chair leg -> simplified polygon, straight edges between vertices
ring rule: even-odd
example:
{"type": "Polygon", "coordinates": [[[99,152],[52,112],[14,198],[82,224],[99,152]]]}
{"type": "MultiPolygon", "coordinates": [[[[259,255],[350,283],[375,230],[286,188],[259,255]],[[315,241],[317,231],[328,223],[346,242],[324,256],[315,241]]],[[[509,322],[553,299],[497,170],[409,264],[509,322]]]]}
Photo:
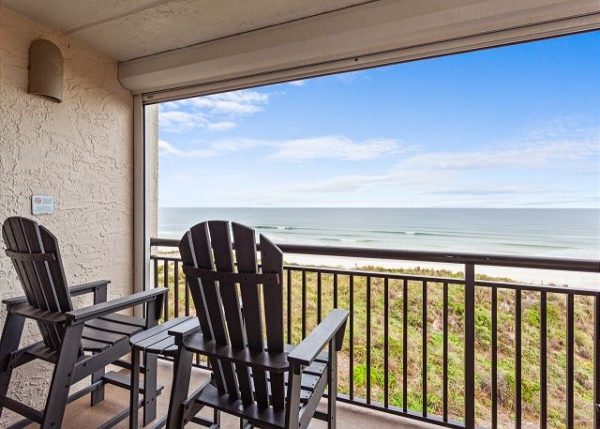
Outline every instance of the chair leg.
{"type": "MultiPolygon", "coordinates": [[[[157,354],[144,353],[143,357],[145,370],[144,381],[143,422],[144,426],[148,424],[156,418],[157,362],[157,354]]],[[[146,330],[157,325],[162,309],[163,297],[162,295],[155,301],[146,302],[145,308],[146,330]]]]}
{"type": "Polygon", "coordinates": [[[131,354],[131,366],[130,389],[130,404],[129,427],[131,429],[137,429],[138,425],[139,403],[139,386],[140,364],[140,353],[137,349],[133,348],[131,354]]]}
{"type": "MultiPolygon", "coordinates": [[[[91,393],[91,406],[94,406],[103,401],[105,397],[105,387],[104,383],[91,393]]],[[[94,290],[94,296],[93,303],[98,304],[107,301],[107,284],[99,287],[94,290]]],[[[100,381],[105,374],[105,368],[102,369],[92,374],[92,383],[100,381]]]]}
{"type": "Polygon", "coordinates": [[[220,423],[221,425],[220,418],[220,411],[215,409],[213,411],[213,423],[216,428],[220,428],[220,423]]]}
{"type": "Polygon", "coordinates": [[[174,367],[173,380],[170,398],[170,402],[167,421],[167,429],[180,429],[184,427],[183,417],[184,413],[183,403],[187,398],[192,365],[193,353],[188,351],[181,345],[174,361],[174,367]]]}
{"type": "Polygon", "coordinates": [[[55,429],[61,427],[62,422],[67,402],[73,371],[78,357],[81,344],[81,337],[83,329],[83,324],[66,327],[58,359],[55,366],[49,392],[47,398],[41,429],[55,429]]]}
{"type": "Polygon", "coordinates": [[[329,344],[328,374],[327,372],[328,380],[328,408],[327,412],[328,416],[328,429],[335,429],[336,425],[337,379],[337,363],[336,340],[334,336],[329,344]]]}
{"type": "MultiPolygon", "coordinates": [[[[10,354],[18,349],[22,334],[25,319],[21,316],[10,314],[7,317],[0,342],[0,397],[5,396],[8,390],[12,373],[12,368],[8,361],[10,354]]],[[[0,405],[0,417],[4,408],[0,405]]]]}
{"type": "Polygon", "coordinates": [[[145,368],[144,387],[143,423],[145,427],[147,425],[156,418],[157,379],[157,355],[150,353],[144,353],[144,364],[145,368]]]}
{"type": "MultiPolygon", "coordinates": [[[[91,393],[90,402],[91,406],[94,406],[104,400],[105,396],[105,386],[103,382],[98,388],[91,393]]],[[[91,382],[94,383],[100,381],[105,374],[105,368],[102,369],[92,374],[91,382]]]]}
{"type": "Polygon", "coordinates": [[[290,367],[288,378],[288,391],[286,400],[285,429],[295,429],[299,427],[299,414],[300,404],[301,382],[301,367],[295,364],[290,367]]]}

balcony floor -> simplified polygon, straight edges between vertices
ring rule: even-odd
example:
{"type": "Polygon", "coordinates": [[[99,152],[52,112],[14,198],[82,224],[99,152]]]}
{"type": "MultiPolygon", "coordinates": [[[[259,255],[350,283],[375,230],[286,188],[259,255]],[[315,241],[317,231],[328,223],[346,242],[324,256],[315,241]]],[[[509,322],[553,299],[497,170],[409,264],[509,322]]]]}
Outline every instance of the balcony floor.
{"type": "MultiPolygon", "coordinates": [[[[106,386],[106,400],[95,407],[90,407],[88,395],[70,404],[67,409],[62,429],[95,428],[123,409],[128,404],[128,391],[114,386],[106,386]]],[[[393,429],[432,428],[437,427],[394,416],[385,414],[371,410],[346,404],[338,403],[338,428],[342,429],[365,428],[369,427],[381,429],[393,429]]],[[[166,414],[168,405],[172,368],[171,362],[159,361],[159,383],[166,386],[158,401],[158,416],[166,414]]],[[[239,429],[239,421],[233,417],[222,414],[222,428],[239,429]]],[[[192,385],[199,385],[207,376],[207,372],[199,369],[194,369],[192,379],[192,385]]],[[[325,422],[314,420],[310,428],[326,428],[325,422]]],[[[119,423],[118,428],[124,428],[128,427],[128,420],[119,423]]],[[[188,427],[201,427],[191,423],[188,427]]]]}

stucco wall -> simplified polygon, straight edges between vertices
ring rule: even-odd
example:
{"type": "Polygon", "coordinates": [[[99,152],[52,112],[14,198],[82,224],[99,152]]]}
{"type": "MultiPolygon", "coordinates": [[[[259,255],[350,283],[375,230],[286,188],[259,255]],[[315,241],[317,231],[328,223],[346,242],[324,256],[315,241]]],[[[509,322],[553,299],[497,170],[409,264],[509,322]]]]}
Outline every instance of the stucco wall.
{"type": "MultiPolygon", "coordinates": [[[[108,297],[116,297],[131,293],[133,280],[132,259],[133,233],[132,225],[133,201],[132,98],[117,82],[117,66],[116,62],[51,31],[28,19],[0,6],[0,222],[10,215],[30,216],[30,197],[32,193],[47,193],[55,196],[55,215],[39,217],[38,221],[50,228],[59,239],[66,272],[72,284],[103,278],[113,280],[108,297]],[[59,104],[40,97],[27,94],[28,76],[28,47],[35,38],[44,38],[58,44],[65,60],[64,102],[59,104]]],[[[15,373],[11,395],[38,407],[42,406],[50,374],[49,367],[42,370],[38,364],[28,364],[15,373]]],[[[14,269],[1,250],[0,255],[0,299],[22,294],[14,269]]],[[[22,345],[34,341],[37,334],[37,327],[28,324],[22,345]]],[[[4,414],[0,422],[0,427],[5,427],[12,420],[4,414]]],[[[0,324],[4,324],[5,316],[2,312],[0,324]]]]}

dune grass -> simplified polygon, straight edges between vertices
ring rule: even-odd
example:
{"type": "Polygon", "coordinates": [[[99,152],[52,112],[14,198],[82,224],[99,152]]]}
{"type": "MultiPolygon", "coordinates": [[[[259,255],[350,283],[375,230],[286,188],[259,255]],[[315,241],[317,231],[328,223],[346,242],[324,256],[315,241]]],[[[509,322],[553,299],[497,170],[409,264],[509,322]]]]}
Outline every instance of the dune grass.
{"type": "MultiPolygon", "coordinates": [[[[407,408],[419,413],[423,410],[422,371],[427,368],[427,413],[442,415],[443,327],[443,284],[434,282],[427,283],[427,363],[423,366],[423,286],[421,282],[407,281],[407,408]]],[[[371,401],[383,403],[385,374],[384,359],[384,282],[382,278],[371,277],[370,308],[366,309],[367,297],[367,278],[356,276],[353,285],[353,369],[349,364],[349,335],[347,330],[343,349],[339,356],[339,389],[348,395],[352,378],[354,398],[367,398],[367,337],[370,333],[370,371],[371,401]],[[367,313],[370,318],[371,330],[367,332],[367,313]]],[[[548,428],[565,428],[566,407],[566,296],[548,293],[547,304],[548,428]]],[[[522,296],[522,386],[523,428],[540,426],[540,293],[523,291],[522,296]]],[[[498,427],[514,428],[515,375],[515,291],[503,289],[498,291],[497,335],[498,357],[498,427]]],[[[575,297],[575,427],[588,429],[593,423],[593,298],[575,297]]],[[[477,425],[488,428],[491,424],[491,347],[492,335],[491,292],[489,288],[478,287],[476,291],[475,327],[476,384],[475,406],[477,425]]],[[[464,288],[460,283],[448,286],[448,340],[449,418],[460,421],[464,413],[464,288]]],[[[390,279],[388,286],[388,348],[388,392],[390,406],[403,407],[403,281],[390,279]]],[[[291,311],[292,343],[301,341],[302,306],[301,291],[302,273],[293,270],[291,276],[292,307],[291,311]]],[[[317,273],[306,272],[306,322],[308,333],[317,323],[317,273]]],[[[358,270],[462,279],[462,273],[427,269],[388,269],[370,266],[358,270]]],[[[333,274],[321,274],[321,312],[323,317],[334,307],[333,274]]],[[[350,282],[348,276],[338,275],[338,307],[350,309],[350,282]]],[[[175,315],[173,265],[169,267],[170,317],[175,315]]],[[[185,299],[184,277],[179,272],[179,315],[183,314],[185,299]]],[[[163,284],[163,264],[158,269],[159,285],[163,284]]],[[[482,278],[486,280],[506,281],[510,279],[482,278]]],[[[286,278],[284,297],[288,287],[286,278]]]]}

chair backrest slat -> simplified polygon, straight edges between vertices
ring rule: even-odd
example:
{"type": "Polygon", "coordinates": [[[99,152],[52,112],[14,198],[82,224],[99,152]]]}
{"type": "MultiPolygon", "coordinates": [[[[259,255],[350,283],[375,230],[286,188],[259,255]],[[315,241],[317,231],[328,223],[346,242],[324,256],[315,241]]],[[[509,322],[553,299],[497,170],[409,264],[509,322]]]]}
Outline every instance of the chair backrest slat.
{"type": "MultiPolygon", "coordinates": [[[[219,292],[218,283],[214,281],[199,282],[201,292],[205,307],[211,338],[220,344],[228,344],[227,330],[221,297],[219,292]]],[[[211,269],[215,269],[215,267],[207,223],[194,226],[189,232],[191,241],[193,260],[189,261],[182,261],[186,264],[190,263],[199,268],[211,269]]],[[[217,382],[217,387],[225,388],[227,393],[233,398],[239,398],[237,384],[235,377],[233,364],[219,361],[216,370],[216,377],[222,378],[223,382],[217,382]]]]}
{"type": "MultiPolygon", "coordinates": [[[[40,309],[43,299],[37,292],[32,283],[33,275],[31,264],[23,260],[16,259],[12,259],[14,265],[17,272],[29,304],[40,309]]],[[[21,253],[26,253],[25,249],[22,228],[17,218],[8,218],[3,225],[3,238],[6,249],[21,253]]],[[[42,323],[38,323],[39,328],[45,343],[51,348],[56,349],[56,343],[49,329],[48,325],[42,323]]]]}
{"type": "MultiPolygon", "coordinates": [[[[40,310],[56,312],[66,312],[73,309],[56,238],[49,231],[32,220],[19,217],[11,217],[6,220],[2,229],[3,239],[9,255],[13,255],[12,260],[17,272],[29,304],[40,310]],[[34,255],[54,255],[54,257],[38,257],[34,255]],[[23,255],[31,255],[31,257],[23,257],[23,255]]],[[[63,338],[64,332],[60,326],[38,322],[41,334],[46,345],[55,351],[59,350],[63,338]]]]}
{"type": "MultiPolygon", "coordinates": [[[[277,281],[271,280],[263,284],[263,294],[267,342],[267,348],[273,352],[284,352],[283,329],[283,287],[282,282],[283,277],[282,273],[283,269],[283,254],[279,248],[271,242],[268,238],[261,234],[260,238],[261,260],[263,273],[276,273],[280,274],[277,281]]],[[[284,379],[282,372],[277,374],[271,374],[272,405],[276,409],[283,409],[285,404],[284,379]]]]}
{"type": "MultiPolygon", "coordinates": [[[[219,281],[219,289],[231,346],[236,349],[241,350],[246,347],[246,337],[242,320],[241,305],[236,284],[229,281],[219,281]]],[[[220,272],[234,272],[233,249],[229,224],[224,221],[215,221],[209,223],[209,229],[211,244],[213,251],[216,270],[220,272]]],[[[241,398],[244,404],[248,405],[252,403],[253,399],[249,369],[245,366],[237,365],[236,370],[239,390],[241,398]]]]}
{"type": "MultiPolygon", "coordinates": [[[[263,352],[265,345],[263,339],[263,329],[261,305],[259,292],[260,286],[255,283],[240,282],[240,290],[243,306],[243,311],[248,348],[252,351],[257,352],[263,352]]],[[[256,240],[254,230],[244,225],[237,223],[232,223],[232,229],[237,265],[237,271],[240,273],[258,273],[258,265],[256,247],[256,240]]],[[[255,399],[258,405],[266,408],[269,404],[269,398],[266,371],[254,368],[252,373],[255,391],[255,399]]]]}
{"type": "MultiPolygon", "coordinates": [[[[196,311],[197,316],[204,336],[210,339],[214,338],[211,325],[208,314],[206,301],[203,293],[200,279],[189,276],[186,276],[186,285],[192,297],[196,311]]],[[[179,249],[182,260],[184,265],[199,268],[195,254],[192,237],[192,231],[186,233],[180,242],[179,249]]],[[[209,359],[213,370],[215,383],[221,393],[225,391],[223,375],[221,368],[220,363],[214,359],[209,359]]]]}
{"type": "MultiPolygon", "coordinates": [[[[283,256],[280,250],[264,236],[260,236],[262,272],[276,275],[265,277],[263,285],[257,284],[255,275],[244,278],[243,274],[260,274],[254,230],[243,225],[224,221],[209,221],[194,226],[185,234],[180,243],[180,252],[185,266],[227,273],[240,273],[234,278],[228,274],[219,281],[201,270],[187,270],[187,283],[195,302],[201,326],[209,328],[208,336],[219,344],[228,345],[236,349],[248,349],[252,352],[262,352],[265,348],[270,352],[283,352],[283,307],[282,276],[283,256]],[[266,326],[263,327],[263,313],[266,326]],[[266,343],[263,337],[266,333],[266,343]],[[263,291],[261,300],[261,287],[263,291]]],[[[260,407],[284,408],[285,399],[283,374],[271,373],[269,383],[265,370],[251,368],[252,378],[248,367],[244,365],[235,365],[217,359],[218,366],[211,362],[217,379],[222,375],[224,383],[219,392],[228,394],[232,400],[241,398],[245,406],[254,402],[260,407]]]]}
{"type": "MultiPolygon", "coordinates": [[[[32,262],[21,261],[19,265],[25,282],[23,286],[30,300],[30,304],[38,308],[43,308],[47,307],[44,296],[41,291],[38,284],[35,271],[32,262]]],[[[6,233],[8,243],[7,245],[10,250],[22,253],[28,253],[30,252],[26,242],[20,218],[8,218],[5,223],[3,229],[6,233]]]]}
{"type": "Polygon", "coordinates": [[[63,265],[57,238],[47,229],[43,226],[39,226],[41,241],[43,248],[47,252],[51,252],[55,254],[55,260],[47,264],[47,268],[50,276],[54,284],[54,289],[62,312],[71,311],[73,307],[68,288],[68,284],[66,280],[66,276],[63,265]]]}
{"type": "MultiPolygon", "coordinates": [[[[37,284],[45,300],[46,309],[55,312],[61,312],[63,307],[60,302],[58,296],[49,268],[48,264],[41,262],[31,262],[37,284]]],[[[44,252],[44,247],[41,240],[40,226],[31,222],[25,222],[21,221],[26,242],[30,253],[39,253],[44,252]]],[[[56,325],[50,325],[49,329],[53,335],[52,336],[56,343],[55,348],[59,345],[62,340],[64,330],[60,327],[56,325]]]]}

